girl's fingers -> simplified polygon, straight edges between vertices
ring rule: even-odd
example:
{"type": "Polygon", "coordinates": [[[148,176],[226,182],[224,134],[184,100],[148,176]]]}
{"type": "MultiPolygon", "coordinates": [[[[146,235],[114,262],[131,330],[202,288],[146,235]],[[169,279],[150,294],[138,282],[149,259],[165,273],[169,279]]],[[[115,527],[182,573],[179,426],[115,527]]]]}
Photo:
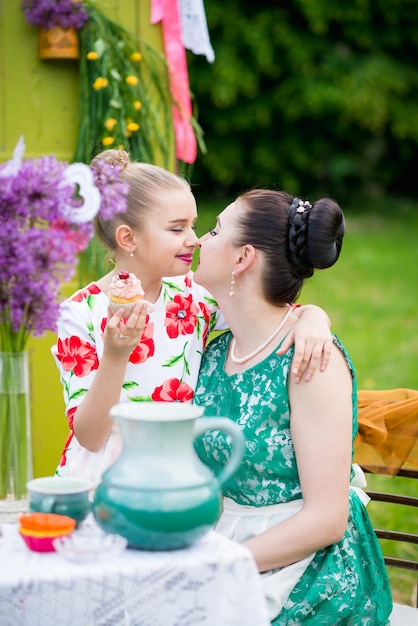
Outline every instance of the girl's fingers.
{"type": "MultiPolygon", "coordinates": [[[[299,339],[295,345],[294,355],[292,361],[291,372],[297,384],[303,378],[307,381],[311,380],[317,370],[324,371],[328,365],[331,355],[333,342],[331,335],[328,339],[320,338],[316,339],[306,340],[299,339]]],[[[284,354],[294,343],[294,335],[291,331],[285,339],[277,352],[278,355],[284,354]]]]}

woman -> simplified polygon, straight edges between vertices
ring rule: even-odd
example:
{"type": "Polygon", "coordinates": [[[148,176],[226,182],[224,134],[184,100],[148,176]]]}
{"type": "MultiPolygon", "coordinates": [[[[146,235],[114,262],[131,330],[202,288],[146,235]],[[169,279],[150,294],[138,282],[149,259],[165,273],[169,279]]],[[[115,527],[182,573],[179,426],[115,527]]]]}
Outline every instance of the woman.
{"type": "MultiPolygon", "coordinates": [[[[313,205],[279,191],[253,190],[241,196],[219,215],[216,227],[201,239],[200,262],[194,278],[212,293],[224,315],[230,330],[210,343],[204,354],[195,395],[195,403],[205,406],[205,417],[227,416],[241,426],[246,438],[246,453],[239,471],[226,487],[223,513],[217,529],[228,537],[241,542],[251,550],[262,575],[271,618],[273,624],[356,625],[382,626],[387,624],[392,607],[391,594],[381,551],[358,490],[349,486],[354,474],[352,463],[353,443],[357,430],[357,393],[355,375],[350,359],[341,343],[335,338],[328,368],[315,375],[309,383],[302,381],[297,385],[289,374],[293,348],[278,356],[277,349],[293,329],[296,319],[293,309],[287,305],[297,299],[305,279],[311,276],[315,268],[331,267],[339,257],[345,226],[343,213],[335,202],[324,198],[313,205]]],[[[195,445],[199,456],[217,472],[229,454],[229,442],[220,432],[206,433],[195,445]]]]}

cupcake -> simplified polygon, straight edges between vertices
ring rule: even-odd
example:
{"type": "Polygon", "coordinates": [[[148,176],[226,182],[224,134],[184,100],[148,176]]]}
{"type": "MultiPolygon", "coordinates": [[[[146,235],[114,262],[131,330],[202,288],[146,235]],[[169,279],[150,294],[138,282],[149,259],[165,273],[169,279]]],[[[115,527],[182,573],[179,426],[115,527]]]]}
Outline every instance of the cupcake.
{"type": "Polygon", "coordinates": [[[123,307],[125,310],[125,316],[128,317],[132,311],[137,302],[144,299],[144,292],[142,288],[141,281],[132,273],[123,270],[119,272],[119,274],[114,276],[109,287],[108,294],[111,310],[114,314],[119,309],[123,307]]]}

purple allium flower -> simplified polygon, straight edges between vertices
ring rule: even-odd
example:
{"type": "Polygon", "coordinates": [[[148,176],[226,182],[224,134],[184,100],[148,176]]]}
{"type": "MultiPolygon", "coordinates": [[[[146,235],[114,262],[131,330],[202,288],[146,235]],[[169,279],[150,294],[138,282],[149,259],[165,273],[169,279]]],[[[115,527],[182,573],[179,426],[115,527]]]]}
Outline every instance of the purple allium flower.
{"type": "MultiPolygon", "coordinates": [[[[53,157],[42,157],[38,159],[22,161],[17,172],[7,176],[5,166],[0,166],[0,351],[22,351],[30,334],[38,336],[49,330],[55,331],[62,283],[71,279],[78,264],[78,254],[86,249],[93,234],[92,221],[79,223],[72,221],[71,208],[80,204],[76,184],[68,183],[65,174],[68,164],[60,162],[53,157]]],[[[100,214],[106,219],[111,219],[118,212],[125,212],[128,186],[118,181],[118,171],[103,172],[100,182],[94,181],[101,194],[100,214]]]]}
{"type": "Polygon", "coordinates": [[[22,6],[27,22],[31,25],[48,29],[56,26],[60,26],[65,29],[71,28],[80,29],[88,19],[88,14],[81,1],[77,0],[22,0],[22,6]]]}
{"type": "Polygon", "coordinates": [[[103,161],[100,166],[93,169],[93,176],[95,184],[98,188],[101,194],[102,199],[100,209],[100,214],[103,219],[111,219],[115,214],[127,212],[127,197],[129,190],[129,184],[119,180],[119,176],[123,169],[121,165],[113,165],[103,161]]]}

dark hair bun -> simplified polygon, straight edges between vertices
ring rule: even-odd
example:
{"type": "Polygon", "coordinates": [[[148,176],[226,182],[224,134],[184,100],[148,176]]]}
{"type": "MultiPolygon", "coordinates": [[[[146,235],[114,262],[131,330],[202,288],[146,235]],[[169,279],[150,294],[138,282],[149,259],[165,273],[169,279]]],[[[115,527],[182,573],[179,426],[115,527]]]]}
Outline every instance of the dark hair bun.
{"type": "Polygon", "coordinates": [[[343,212],[336,202],[328,198],[324,198],[316,201],[310,212],[308,224],[307,243],[307,256],[309,261],[313,268],[320,269],[331,267],[337,260],[340,254],[343,239],[345,232],[345,221],[343,212]]]}

